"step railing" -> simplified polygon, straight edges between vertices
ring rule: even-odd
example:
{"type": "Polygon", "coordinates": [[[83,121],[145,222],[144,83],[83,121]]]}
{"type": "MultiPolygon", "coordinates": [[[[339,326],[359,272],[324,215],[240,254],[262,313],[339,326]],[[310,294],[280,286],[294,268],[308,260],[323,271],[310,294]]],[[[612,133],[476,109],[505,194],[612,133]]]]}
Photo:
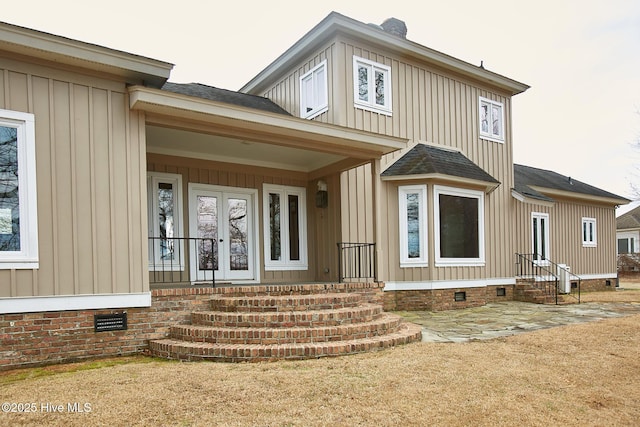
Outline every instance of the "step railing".
{"type": "Polygon", "coordinates": [[[580,302],[581,277],[571,272],[567,266],[558,264],[538,254],[522,254],[516,253],[516,278],[532,280],[534,286],[554,298],[556,304],[558,304],[559,294],[573,298],[580,302]]]}
{"type": "Polygon", "coordinates": [[[207,238],[149,237],[149,275],[150,285],[176,285],[209,284],[215,288],[215,271],[217,267],[217,239],[207,238]],[[195,256],[197,260],[191,260],[195,256]]]}
{"type": "Polygon", "coordinates": [[[372,279],[377,283],[376,256],[376,247],[375,243],[357,243],[342,242],[337,243],[339,256],[338,262],[339,282],[342,283],[348,279],[372,279]]]}

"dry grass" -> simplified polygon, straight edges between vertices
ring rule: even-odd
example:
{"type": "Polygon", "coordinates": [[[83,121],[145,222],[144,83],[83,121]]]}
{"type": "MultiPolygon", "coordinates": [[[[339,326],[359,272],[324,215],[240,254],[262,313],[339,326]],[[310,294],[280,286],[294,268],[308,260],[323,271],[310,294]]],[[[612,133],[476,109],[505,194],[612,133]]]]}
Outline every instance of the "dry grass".
{"type": "MultiPolygon", "coordinates": [[[[549,329],[496,340],[455,344],[418,343],[378,353],[329,359],[259,364],[176,363],[143,358],[133,358],[0,373],[0,402],[36,402],[38,412],[26,414],[0,414],[0,425],[37,425],[84,426],[88,425],[231,426],[340,426],[509,425],[557,425],[574,426],[637,425],[640,416],[640,315],[549,329]],[[67,402],[91,403],[91,413],[75,414],[66,413],[67,402]],[[42,413],[40,404],[48,402],[65,405],[65,414],[42,413]]],[[[640,298],[640,290],[608,292],[603,298],[640,298]]],[[[597,293],[583,295],[598,299],[597,293]]]]}

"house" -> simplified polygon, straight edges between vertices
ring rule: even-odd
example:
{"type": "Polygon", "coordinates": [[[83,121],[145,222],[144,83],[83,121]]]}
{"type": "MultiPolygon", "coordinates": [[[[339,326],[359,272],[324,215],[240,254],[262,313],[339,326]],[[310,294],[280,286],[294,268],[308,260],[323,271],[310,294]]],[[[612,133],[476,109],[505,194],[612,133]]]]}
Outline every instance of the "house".
{"type": "Polygon", "coordinates": [[[616,218],[616,228],[618,272],[623,273],[636,272],[640,270],[640,258],[638,258],[638,246],[640,238],[640,207],[637,207],[616,218]]]}
{"type": "MultiPolygon", "coordinates": [[[[141,351],[157,340],[157,354],[170,353],[178,344],[164,339],[174,326],[204,315],[214,295],[225,310],[237,309],[238,299],[261,292],[279,295],[316,292],[343,292],[345,302],[355,294],[367,304],[382,303],[386,309],[449,309],[514,298],[516,279],[514,253],[532,253],[571,267],[571,275],[586,274],[582,283],[615,278],[613,243],[614,206],[627,200],[576,182],[572,187],[540,181],[545,175],[514,166],[510,100],[529,86],[407,40],[405,23],[393,18],[376,27],[333,12],[237,92],[204,85],[168,83],[173,64],[3,23],[0,27],[0,157],[8,161],[0,207],[0,368],[141,351]]],[[[332,355],[307,348],[285,349],[293,357],[332,355]]],[[[380,341],[381,347],[416,339],[413,332],[380,341]]],[[[387,318],[370,333],[377,336],[394,321],[387,318]]],[[[216,351],[235,355],[228,360],[245,360],[230,346],[216,351]]],[[[245,354],[270,356],[253,347],[245,354]]],[[[340,347],[367,349],[357,343],[340,347]]],[[[335,303],[349,307],[360,302],[335,303]]]]}

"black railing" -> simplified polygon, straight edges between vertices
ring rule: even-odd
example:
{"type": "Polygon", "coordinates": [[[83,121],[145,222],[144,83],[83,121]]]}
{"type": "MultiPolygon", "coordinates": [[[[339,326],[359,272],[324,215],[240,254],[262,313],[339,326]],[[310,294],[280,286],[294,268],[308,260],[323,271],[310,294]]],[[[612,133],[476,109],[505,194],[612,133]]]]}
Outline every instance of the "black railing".
{"type": "Polygon", "coordinates": [[[339,280],[341,283],[348,279],[372,279],[377,282],[376,263],[376,252],[375,243],[346,243],[342,242],[337,244],[338,246],[339,258],[338,262],[339,280]]]}
{"type": "Polygon", "coordinates": [[[149,262],[150,284],[154,285],[163,284],[209,284],[215,287],[215,271],[217,267],[217,240],[209,238],[179,238],[149,237],[149,262]],[[196,260],[191,259],[195,256],[196,260]]]}
{"type": "Polygon", "coordinates": [[[548,259],[537,254],[520,254],[516,253],[516,276],[519,278],[532,280],[534,286],[555,298],[555,303],[557,304],[559,294],[575,298],[579,304],[580,300],[581,277],[571,272],[567,266],[560,265],[548,259]]]}

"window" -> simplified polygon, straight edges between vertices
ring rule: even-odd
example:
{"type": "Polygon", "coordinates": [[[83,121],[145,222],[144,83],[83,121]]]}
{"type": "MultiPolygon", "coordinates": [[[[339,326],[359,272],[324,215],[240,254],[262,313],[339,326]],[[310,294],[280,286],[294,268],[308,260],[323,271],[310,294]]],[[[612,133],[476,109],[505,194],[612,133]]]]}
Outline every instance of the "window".
{"type": "Polygon", "coordinates": [[[35,143],[35,119],[33,114],[0,109],[0,268],[13,269],[34,269],[39,267],[38,248],[35,143]]]}
{"type": "Polygon", "coordinates": [[[480,97],[479,101],[480,107],[480,136],[493,141],[504,142],[504,121],[503,104],[499,102],[480,97]]]}
{"type": "Polygon", "coordinates": [[[184,243],[177,238],[183,237],[182,230],[182,175],[176,174],[153,172],[148,172],[149,237],[151,238],[149,244],[149,260],[150,268],[154,270],[162,269],[179,271],[184,268],[184,243]]]}
{"type": "Polygon", "coordinates": [[[548,263],[549,255],[549,215],[545,213],[532,212],[532,246],[534,261],[541,264],[548,263]]]}
{"type": "Polygon", "coordinates": [[[392,108],[391,101],[391,67],[354,56],[354,98],[356,107],[389,115],[391,115],[392,108]]]}
{"type": "Polygon", "coordinates": [[[635,239],[632,237],[622,237],[617,239],[618,254],[635,253],[635,249],[634,245],[635,239]]]}
{"type": "Polygon", "coordinates": [[[399,201],[400,253],[400,267],[418,267],[427,266],[427,225],[426,186],[400,186],[398,190],[399,201]]]}
{"type": "Polygon", "coordinates": [[[326,67],[326,60],[316,66],[300,78],[300,113],[302,118],[310,119],[328,110],[328,106],[327,93],[328,91],[326,67]]]}
{"type": "Polygon", "coordinates": [[[584,247],[597,247],[596,222],[596,218],[582,218],[582,243],[584,247]]]}
{"type": "Polygon", "coordinates": [[[434,186],[434,227],[436,234],[436,265],[450,265],[477,266],[484,265],[484,193],[478,191],[452,188],[441,186],[434,186]]]}
{"type": "Polygon", "coordinates": [[[265,243],[265,270],[304,270],[308,269],[307,252],[306,207],[306,188],[265,184],[263,188],[263,203],[265,243]]]}

